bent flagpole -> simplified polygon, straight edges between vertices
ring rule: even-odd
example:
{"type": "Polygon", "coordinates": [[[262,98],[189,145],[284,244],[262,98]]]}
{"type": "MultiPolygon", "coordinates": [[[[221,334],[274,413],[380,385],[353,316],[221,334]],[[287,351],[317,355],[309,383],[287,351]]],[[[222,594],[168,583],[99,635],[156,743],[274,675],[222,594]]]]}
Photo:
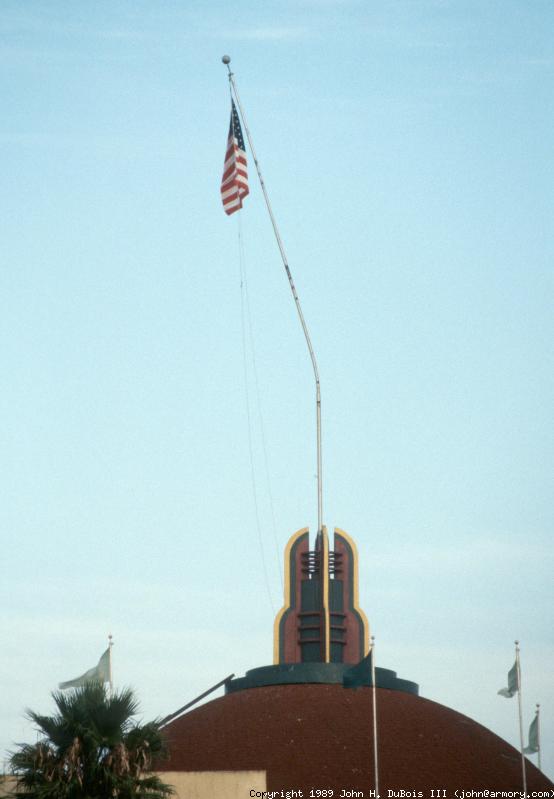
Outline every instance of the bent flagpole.
{"type": "Polygon", "coordinates": [[[321,431],[321,396],[319,372],[315,355],[306,323],[289,266],[283,243],[279,232],[253,144],[251,135],[237,89],[233,73],[230,68],[230,57],[226,55],[222,57],[222,62],[227,66],[230,85],[239,110],[255,165],[266,205],[294,300],[310,356],[315,380],[316,396],[317,459],[317,504],[318,534],[327,537],[322,520],[322,454],[321,431]]]}

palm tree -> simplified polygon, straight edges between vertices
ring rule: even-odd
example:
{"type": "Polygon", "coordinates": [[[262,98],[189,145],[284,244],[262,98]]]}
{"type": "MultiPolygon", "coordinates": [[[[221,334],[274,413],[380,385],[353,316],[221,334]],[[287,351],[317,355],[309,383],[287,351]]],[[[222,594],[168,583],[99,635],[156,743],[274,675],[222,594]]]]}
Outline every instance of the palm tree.
{"type": "Polygon", "coordinates": [[[40,737],[36,744],[20,744],[18,750],[11,755],[10,765],[18,784],[12,796],[32,799],[165,799],[173,793],[172,788],[151,772],[153,759],[164,756],[164,743],[157,721],[140,725],[132,721],[138,710],[138,702],[129,688],[109,695],[104,685],[99,683],[89,683],[68,694],[57,692],[52,694],[58,712],[53,716],[44,716],[28,710],[28,716],[38,727],[40,737]]]}

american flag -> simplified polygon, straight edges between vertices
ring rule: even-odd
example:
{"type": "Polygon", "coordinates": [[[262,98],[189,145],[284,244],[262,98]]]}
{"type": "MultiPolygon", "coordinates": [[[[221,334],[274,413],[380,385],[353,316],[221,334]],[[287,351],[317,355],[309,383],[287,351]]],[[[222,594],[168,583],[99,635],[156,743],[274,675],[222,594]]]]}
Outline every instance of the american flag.
{"type": "Polygon", "coordinates": [[[249,193],[246,155],[244,142],[238,114],[233,100],[232,102],[231,117],[221,187],[221,194],[224,210],[229,215],[242,208],[242,201],[249,193]]]}

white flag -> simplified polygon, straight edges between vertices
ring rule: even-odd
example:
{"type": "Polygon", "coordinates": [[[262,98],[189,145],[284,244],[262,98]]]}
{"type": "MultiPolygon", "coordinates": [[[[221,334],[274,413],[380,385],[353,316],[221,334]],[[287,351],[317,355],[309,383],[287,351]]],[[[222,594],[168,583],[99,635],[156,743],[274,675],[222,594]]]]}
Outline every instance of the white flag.
{"type": "Polygon", "coordinates": [[[508,698],[512,698],[519,689],[519,685],[517,663],[517,659],[513,666],[508,673],[508,687],[500,689],[497,693],[502,696],[508,698]]]}
{"type": "Polygon", "coordinates": [[[80,676],[70,681],[59,683],[59,688],[63,690],[71,688],[76,688],[81,687],[90,682],[99,682],[104,683],[110,681],[110,649],[109,647],[102,655],[96,666],[90,669],[80,676]]]}
{"type": "Polygon", "coordinates": [[[538,714],[537,714],[531,724],[529,730],[529,737],[528,746],[523,749],[524,753],[528,754],[532,754],[538,752],[540,748],[539,741],[539,725],[538,714]]]}

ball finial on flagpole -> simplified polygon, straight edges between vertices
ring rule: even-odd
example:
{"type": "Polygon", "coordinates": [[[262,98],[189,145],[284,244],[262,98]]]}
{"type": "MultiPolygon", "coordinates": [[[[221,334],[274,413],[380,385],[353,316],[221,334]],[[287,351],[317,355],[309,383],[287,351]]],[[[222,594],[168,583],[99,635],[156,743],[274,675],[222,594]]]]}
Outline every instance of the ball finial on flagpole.
{"type": "Polygon", "coordinates": [[[231,60],[230,56],[226,55],[223,55],[221,60],[222,60],[223,63],[227,65],[229,64],[231,60]]]}

